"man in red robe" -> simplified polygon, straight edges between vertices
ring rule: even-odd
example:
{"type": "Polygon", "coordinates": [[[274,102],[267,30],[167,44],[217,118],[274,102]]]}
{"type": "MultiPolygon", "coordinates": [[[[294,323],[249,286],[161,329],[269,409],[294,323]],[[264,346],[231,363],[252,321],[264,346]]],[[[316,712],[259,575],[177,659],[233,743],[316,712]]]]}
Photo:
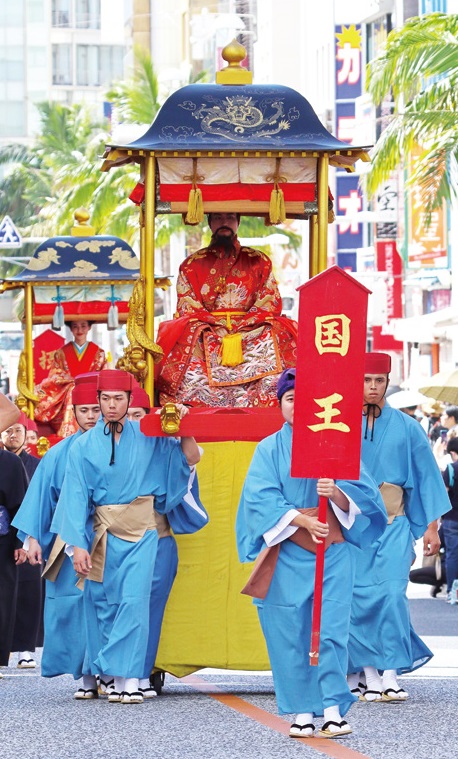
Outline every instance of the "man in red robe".
{"type": "Polygon", "coordinates": [[[208,221],[212,234],[210,245],[194,253],[181,264],[177,282],[177,319],[160,324],[158,342],[164,350],[164,358],[160,364],[157,384],[162,404],[172,399],[191,406],[277,406],[276,389],[278,376],[284,369],[296,365],[297,324],[281,314],[282,303],[270,260],[263,252],[241,245],[236,237],[241,215],[233,213],[210,213],[208,221]]]}

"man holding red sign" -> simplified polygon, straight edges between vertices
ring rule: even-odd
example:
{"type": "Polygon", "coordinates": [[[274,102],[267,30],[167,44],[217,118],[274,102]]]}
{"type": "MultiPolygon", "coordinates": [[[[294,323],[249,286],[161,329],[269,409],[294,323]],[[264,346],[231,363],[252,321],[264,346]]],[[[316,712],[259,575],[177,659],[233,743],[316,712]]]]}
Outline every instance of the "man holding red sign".
{"type": "Polygon", "coordinates": [[[343,718],[356,697],[351,693],[346,681],[347,647],[354,569],[353,558],[347,540],[366,545],[381,535],[386,525],[386,514],[379,492],[363,468],[359,480],[346,481],[323,478],[316,479],[290,476],[296,373],[295,369],[286,369],[279,378],[277,392],[285,423],[280,431],[264,439],[257,447],[245,481],[237,518],[237,541],[241,561],[248,562],[260,557],[245,592],[254,596],[270,658],[279,713],[297,713],[290,730],[290,737],[309,737],[315,733],[314,717],[324,715],[324,723],[318,734],[333,739],[351,733],[351,728],[343,718]],[[309,657],[312,623],[316,549],[324,541],[326,550],[323,590],[322,631],[318,666],[311,666],[309,657]],[[317,518],[319,496],[329,499],[325,523],[317,518]]]}
{"type": "Polygon", "coordinates": [[[350,672],[356,674],[349,678],[351,688],[365,701],[405,701],[408,695],[398,684],[397,675],[412,671],[426,663],[433,655],[412,628],[406,591],[411,563],[414,557],[412,535],[415,540],[423,537],[424,555],[432,555],[438,552],[440,544],[437,528],[437,519],[449,509],[448,496],[426,435],[416,420],[386,404],[385,395],[389,382],[391,359],[387,353],[368,353],[366,357],[364,385],[362,460],[379,487],[388,513],[388,527],[377,542],[364,552],[358,552],[349,645],[350,672]],[[366,689],[359,689],[357,673],[364,670],[366,677],[366,689]]]}

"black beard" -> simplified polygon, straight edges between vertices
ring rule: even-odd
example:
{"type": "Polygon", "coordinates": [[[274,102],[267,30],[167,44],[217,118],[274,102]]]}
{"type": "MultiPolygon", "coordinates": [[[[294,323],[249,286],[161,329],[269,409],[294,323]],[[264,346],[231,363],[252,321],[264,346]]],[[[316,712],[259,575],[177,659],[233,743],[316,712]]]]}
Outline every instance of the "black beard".
{"type": "Polygon", "coordinates": [[[211,240],[211,244],[216,245],[223,248],[227,251],[231,251],[234,250],[234,242],[236,238],[236,234],[228,227],[223,226],[216,230],[213,234],[211,240]],[[231,233],[230,236],[226,235],[222,235],[219,233],[223,230],[227,230],[231,233]]]}

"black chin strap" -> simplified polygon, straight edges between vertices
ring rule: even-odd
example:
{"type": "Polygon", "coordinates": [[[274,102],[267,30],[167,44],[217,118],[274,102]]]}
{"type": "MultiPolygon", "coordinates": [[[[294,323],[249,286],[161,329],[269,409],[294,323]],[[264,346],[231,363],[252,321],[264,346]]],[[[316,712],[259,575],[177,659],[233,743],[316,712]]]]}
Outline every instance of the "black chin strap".
{"type": "Polygon", "coordinates": [[[124,426],[121,421],[127,414],[129,406],[129,400],[127,406],[125,413],[117,420],[106,422],[104,426],[104,435],[111,435],[111,453],[110,466],[115,463],[115,435],[123,433],[124,426]]]}
{"type": "Polygon", "coordinates": [[[372,422],[371,435],[370,440],[373,441],[374,435],[375,419],[379,418],[382,412],[381,407],[377,404],[368,403],[363,405],[363,414],[366,418],[366,423],[365,428],[364,439],[367,439],[368,435],[369,423],[370,418],[372,418],[372,422]]]}

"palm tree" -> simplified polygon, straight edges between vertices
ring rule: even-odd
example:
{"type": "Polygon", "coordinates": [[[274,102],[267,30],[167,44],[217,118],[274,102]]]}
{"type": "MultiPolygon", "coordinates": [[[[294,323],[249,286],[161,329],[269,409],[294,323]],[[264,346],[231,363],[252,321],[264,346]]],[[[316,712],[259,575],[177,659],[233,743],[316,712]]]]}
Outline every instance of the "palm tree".
{"type": "Polygon", "coordinates": [[[413,148],[420,146],[421,153],[409,179],[409,184],[418,186],[427,216],[442,206],[443,201],[457,197],[458,131],[456,127],[458,111],[458,15],[434,13],[418,18],[412,18],[400,29],[393,30],[388,36],[384,52],[368,66],[367,88],[375,103],[379,104],[391,91],[394,99],[395,109],[392,119],[378,141],[372,156],[372,164],[364,180],[368,193],[373,195],[381,183],[387,180],[393,170],[406,164],[413,148]]]}
{"type": "Polygon", "coordinates": [[[115,82],[106,94],[107,101],[111,102],[122,121],[127,123],[151,125],[162,103],[160,99],[158,78],[149,52],[139,45],[134,47],[134,65],[131,77],[115,82]]]}

